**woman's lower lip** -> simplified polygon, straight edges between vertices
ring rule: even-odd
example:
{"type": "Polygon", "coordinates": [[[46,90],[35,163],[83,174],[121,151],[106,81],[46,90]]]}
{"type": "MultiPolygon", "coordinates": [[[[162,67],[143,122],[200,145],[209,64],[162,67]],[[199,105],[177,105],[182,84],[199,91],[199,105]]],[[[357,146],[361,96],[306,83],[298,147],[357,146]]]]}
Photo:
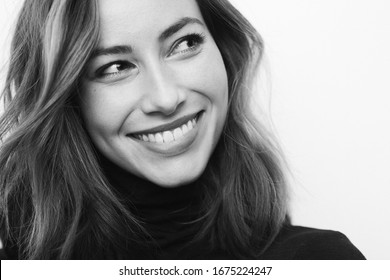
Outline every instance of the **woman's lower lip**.
{"type": "Polygon", "coordinates": [[[204,111],[198,116],[196,124],[193,129],[189,131],[179,139],[171,142],[166,143],[148,142],[140,140],[135,140],[147,149],[153,152],[165,155],[166,156],[174,156],[182,153],[188,150],[196,139],[199,132],[199,128],[201,123],[203,119],[204,111]]]}

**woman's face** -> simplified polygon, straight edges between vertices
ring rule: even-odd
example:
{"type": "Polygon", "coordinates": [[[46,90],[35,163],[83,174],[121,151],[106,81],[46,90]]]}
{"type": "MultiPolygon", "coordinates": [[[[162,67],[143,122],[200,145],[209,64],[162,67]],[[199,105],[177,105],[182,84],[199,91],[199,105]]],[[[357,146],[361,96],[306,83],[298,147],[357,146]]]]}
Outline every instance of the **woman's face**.
{"type": "Polygon", "coordinates": [[[226,118],[228,93],[227,75],[221,55],[205,24],[195,0],[99,0],[99,9],[101,24],[101,35],[98,47],[89,61],[83,83],[81,105],[83,117],[89,134],[97,148],[109,159],[129,172],[165,187],[173,187],[188,183],[198,178],[203,172],[220,136],[226,118]]]}

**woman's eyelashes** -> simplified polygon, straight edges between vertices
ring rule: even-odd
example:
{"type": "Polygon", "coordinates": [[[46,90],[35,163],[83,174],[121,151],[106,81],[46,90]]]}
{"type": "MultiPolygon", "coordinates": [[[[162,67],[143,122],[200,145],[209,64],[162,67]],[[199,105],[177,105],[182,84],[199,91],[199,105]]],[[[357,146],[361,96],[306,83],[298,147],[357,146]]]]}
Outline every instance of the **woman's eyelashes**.
{"type": "MultiPolygon", "coordinates": [[[[118,60],[109,63],[99,68],[95,71],[95,75],[96,79],[106,81],[117,81],[128,77],[138,73],[139,67],[132,62],[125,60],[118,60]]],[[[174,42],[172,46],[169,50],[167,56],[169,58],[177,56],[186,58],[186,57],[194,55],[200,52],[202,44],[205,42],[205,35],[196,33],[193,33],[180,38],[174,42]]]]}
{"type": "Polygon", "coordinates": [[[115,61],[101,67],[96,71],[96,77],[99,79],[115,79],[130,75],[137,69],[137,66],[130,62],[122,60],[123,61],[115,61]]]}
{"type": "Polygon", "coordinates": [[[185,36],[175,41],[169,53],[168,52],[168,57],[171,57],[175,55],[186,54],[195,52],[199,50],[201,45],[203,44],[205,40],[205,36],[202,34],[194,33],[185,36]]]}

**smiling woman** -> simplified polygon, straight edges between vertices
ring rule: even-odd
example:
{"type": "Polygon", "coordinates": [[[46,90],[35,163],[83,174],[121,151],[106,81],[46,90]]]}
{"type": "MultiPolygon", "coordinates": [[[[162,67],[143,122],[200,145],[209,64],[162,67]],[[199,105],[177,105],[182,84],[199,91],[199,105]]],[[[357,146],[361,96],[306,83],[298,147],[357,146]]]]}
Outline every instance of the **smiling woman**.
{"type": "Polygon", "coordinates": [[[103,155],[127,171],[161,186],[173,187],[193,182],[202,174],[219,139],[226,118],[228,99],[228,87],[227,76],[222,57],[217,46],[203,21],[201,13],[195,1],[132,1],[132,6],[126,0],[113,2],[99,1],[100,27],[100,38],[97,49],[87,65],[85,78],[81,81],[80,105],[86,128],[94,144],[103,155]],[[150,22],[147,18],[155,19],[150,22]]]}
{"type": "Polygon", "coordinates": [[[5,246],[3,253],[7,258],[30,259],[323,259],[356,259],[365,258],[341,233],[291,226],[287,211],[287,189],[281,152],[264,124],[259,123],[250,111],[251,84],[262,56],[263,44],[260,36],[245,18],[226,0],[85,0],[26,1],[20,15],[13,41],[10,65],[4,93],[6,108],[0,122],[0,194],[0,234],[5,246]]]}

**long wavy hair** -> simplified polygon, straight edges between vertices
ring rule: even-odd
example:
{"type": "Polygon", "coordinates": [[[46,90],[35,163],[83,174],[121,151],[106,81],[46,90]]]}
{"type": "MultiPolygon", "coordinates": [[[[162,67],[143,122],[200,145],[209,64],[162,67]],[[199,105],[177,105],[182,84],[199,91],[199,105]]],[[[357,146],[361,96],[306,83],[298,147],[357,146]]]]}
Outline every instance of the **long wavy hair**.
{"type": "MultiPolygon", "coordinates": [[[[148,235],[132,213],[123,205],[104,176],[92,144],[84,127],[78,104],[79,81],[86,63],[97,45],[99,37],[99,18],[97,1],[57,0],[31,0],[25,2],[20,14],[12,44],[10,64],[3,94],[6,109],[0,120],[0,233],[5,246],[13,246],[18,249],[18,259],[114,259],[128,257],[124,248],[139,248],[148,235]]],[[[207,240],[212,248],[219,248],[238,258],[256,258],[269,246],[286,220],[287,210],[287,190],[281,153],[271,134],[252,114],[250,108],[251,86],[263,54],[263,43],[261,37],[249,22],[226,0],[197,0],[204,19],[222,54],[228,75],[229,91],[229,106],[227,120],[220,140],[200,181],[208,186],[202,209],[202,228],[193,240],[207,240]]]]}

